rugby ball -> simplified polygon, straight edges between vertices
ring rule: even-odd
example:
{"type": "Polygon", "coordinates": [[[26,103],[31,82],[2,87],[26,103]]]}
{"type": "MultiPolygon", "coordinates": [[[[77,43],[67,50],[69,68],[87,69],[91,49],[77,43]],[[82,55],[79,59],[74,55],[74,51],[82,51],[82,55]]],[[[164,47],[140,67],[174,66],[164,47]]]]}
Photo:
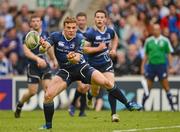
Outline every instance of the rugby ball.
{"type": "Polygon", "coordinates": [[[39,52],[41,53],[45,53],[46,51],[46,50],[43,46],[39,46],[39,52]]]}
{"type": "Polygon", "coordinates": [[[32,31],[28,32],[28,33],[25,38],[25,43],[27,47],[28,48],[32,50],[36,48],[39,44],[40,38],[39,33],[36,31],[32,31]]]}

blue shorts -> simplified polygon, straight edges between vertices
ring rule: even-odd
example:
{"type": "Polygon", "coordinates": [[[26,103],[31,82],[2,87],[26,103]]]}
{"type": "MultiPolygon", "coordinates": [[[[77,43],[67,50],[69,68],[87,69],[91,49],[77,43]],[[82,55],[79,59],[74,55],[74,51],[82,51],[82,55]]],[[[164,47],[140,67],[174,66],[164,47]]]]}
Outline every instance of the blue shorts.
{"type": "Polygon", "coordinates": [[[73,67],[61,69],[60,68],[56,74],[57,75],[61,77],[65,82],[66,80],[67,85],[69,86],[72,82],[80,80],[78,81],[81,81],[86,84],[91,84],[91,76],[94,70],[95,72],[95,69],[88,64],[86,63],[83,64],[80,64],[73,67]]]}
{"type": "Polygon", "coordinates": [[[167,70],[167,64],[162,64],[156,65],[152,64],[148,64],[145,68],[145,76],[146,78],[151,80],[154,81],[154,79],[156,76],[160,79],[158,80],[164,80],[162,79],[167,78],[168,75],[167,70]]]}
{"type": "Polygon", "coordinates": [[[107,62],[107,63],[96,66],[90,65],[102,73],[106,72],[110,72],[114,73],[113,64],[113,62],[111,61],[109,62],[107,62]]]}
{"type": "Polygon", "coordinates": [[[27,68],[27,73],[28,81],[27,79],[28,83],[38,83],[41,81],[39,80],[51,79],[52,75],[49,64],[48,66],[44,68],[40,68],[36,66],[38,65],[31,65],[29,64],[27,68]]]}

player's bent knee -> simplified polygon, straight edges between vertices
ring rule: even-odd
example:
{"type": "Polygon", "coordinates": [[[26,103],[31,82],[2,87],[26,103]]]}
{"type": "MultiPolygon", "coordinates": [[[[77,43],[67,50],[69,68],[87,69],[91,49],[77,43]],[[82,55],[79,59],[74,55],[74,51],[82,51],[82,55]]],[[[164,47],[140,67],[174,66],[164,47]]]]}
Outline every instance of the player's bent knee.
{"type": "Polygon", "coordinates": [[[46,91],[44,98],[45,102],[52,102],[54,97],[52,93],[47,93],[46,91]]]}
{"type": "Polygon", "coordinates": [[[107,79],[104,83],[104,84],[103,88],[104,87],[107,89],[112,89],[114,85],[113,83],[112,83],[108,80],[107,79]]]}

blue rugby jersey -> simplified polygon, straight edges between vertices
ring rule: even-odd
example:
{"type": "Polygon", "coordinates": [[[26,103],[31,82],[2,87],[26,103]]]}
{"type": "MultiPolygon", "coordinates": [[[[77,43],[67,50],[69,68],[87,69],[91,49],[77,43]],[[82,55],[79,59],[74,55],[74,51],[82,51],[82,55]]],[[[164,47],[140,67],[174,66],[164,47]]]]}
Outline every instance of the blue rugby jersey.
{"type": "Polygon", "coordinates": [[[106,27],[104,31],[105,32],[100,32],[100,31],[94,28],[89,28],[86,33],[85,35],[86,39],[86,41],[90,42],[92,47],[98,47],[101,42],[104,42],[106,44],[107,48],[106,47],[103,51],[92,54],[89,54],[88,57],[88,63],[92,66],[97,66],[102,65],[106,63],[111,61],[111,59],[109,55],[109,46],[111,42],[111,41],[115,36],[115,31],[113,29],[106,27]]]}
{"type": "Polygon", "coordinates": [[[79,29],[77,31],[78,34],[82,35],[83,38],[87,37],[86,36],[86,34],[85,36],[86,32],[89,28],[88,26],[85,31],[83,31],[79,29]]]}
{"type": "Polygon", "coordinates": [[[80,34],[76,34],[76,36],[70,40],[67,40],[63,34],[62,32],[55,32],[51,34],[50,37],[48,37],[47,41],[52,45],[54,45],[55,56],[56,56],[58,62],[60,67],[63,68],[67,68],[71,67],[78,66],[78,64],[82,64],[87,62],[85,60],[83,56],[83,54],[81,57],[81,59],[79,63],[77,64],[72,64],[68,61],[67,56],[68,53],[72,51],[74,51],[82,54],[82,53],[81,43],[85,40],[83,38],[80,34]]]}
{"type": "MultiPolygon", "coordinates": [[[[86,30],[83,31],[79,29],[78,28],[77,33],[85,39],[86,35],[85,35],[87,30],[90,28],[88,27],[87,26],[86,30]]],[[[84,57],[87,62],[88,60],[88,55],[87,54],[83,54],[84,57]]],[[[82,48],[83,48],[83,47],[82,46],[82,48]]]]}

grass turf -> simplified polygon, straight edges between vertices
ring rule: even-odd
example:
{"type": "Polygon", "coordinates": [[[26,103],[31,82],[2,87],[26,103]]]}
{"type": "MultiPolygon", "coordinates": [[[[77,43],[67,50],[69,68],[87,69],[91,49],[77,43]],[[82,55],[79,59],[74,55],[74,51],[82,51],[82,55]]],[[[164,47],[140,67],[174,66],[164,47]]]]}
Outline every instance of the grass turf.
{"type": "MultiPolygon", "coordinates": [[[[113,132],[114,130],[137,129],[156,127],[166,127],[171,126],[180,125],[180,112],[134,112],[124,111],[118,112],[118,113],[120,117],[120,122],[116,123],[112,123],[111,120],[110,111],[103,111],[99,112],[91,111],[86,111],[87,117],[78,117],[78,111],[76,111],[76,113],[74,117],[70,117],[67,111],[65,110],[59,110],[54,113],[53,127],[52,132],[113,132]]],[[[39,132],[43,130],[38,130],[38,129],[44,122],[44,118],[43,111],[33,111],[29,112],[23,111],[22,114],[21,118],[17,119],[14,118],[14,113],[11,111],[0,111],[0,132],[39,132]]],[[[180,128],[174,128],[172,129],[166,129],[152,130],[148,130],[151,132],[180,132],[180,128]]],[[[142,129],[141,132],[143,131],[142,129]]]]}

